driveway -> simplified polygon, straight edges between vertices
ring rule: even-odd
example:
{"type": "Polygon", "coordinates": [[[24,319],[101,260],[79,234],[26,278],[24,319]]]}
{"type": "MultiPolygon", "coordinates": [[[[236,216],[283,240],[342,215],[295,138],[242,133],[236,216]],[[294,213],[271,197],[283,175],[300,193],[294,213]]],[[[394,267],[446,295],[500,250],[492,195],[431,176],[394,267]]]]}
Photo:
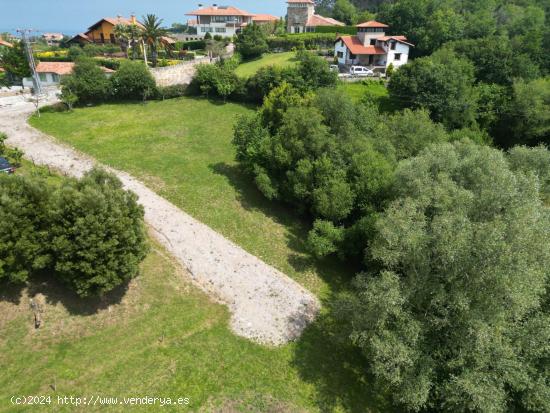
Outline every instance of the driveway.
{"type": "MultiPolygon", "coordinates": [[[[104,168],[117,175],[126,188],[136,193],[145,210],[145,220],[154,231],[156,238],[190,273],[194,282],[214,299],[228,306],[231,313],[231,328],[237,334],[262,344],[280,345],[297,338],[308,323],[313,320],[319,309],[318,300],[308,291],[284,274],[252,255],[184,212],[149,189],[142,183],[125,172],[104,168]]],[[[38,164],[47,165],[66,174],[78,177],[98,164],[91,158],[61,143],[28,125],[27,120],[35,107],[19,95],[17,98],[0,98],[0,130],[8,135],[7,144],[23,149],[26,158],[31,159],[38,164]]],[[[51,102],[56,99],[52,93],[47,101],[51,102]]]]}

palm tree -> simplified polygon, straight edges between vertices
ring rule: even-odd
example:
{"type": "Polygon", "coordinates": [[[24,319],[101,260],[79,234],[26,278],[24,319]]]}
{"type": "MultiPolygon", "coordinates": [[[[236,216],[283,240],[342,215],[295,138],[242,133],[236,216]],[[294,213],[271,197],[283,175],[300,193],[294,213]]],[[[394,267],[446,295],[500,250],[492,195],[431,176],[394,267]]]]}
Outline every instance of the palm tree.
{"type": "Polygon", "coordinates": [[[134,23],[127,26],[128,30],[128,34],[130,39],[130,46],[132,50],[132,59],[134,60],[138,58],[138,47],[139,41],[138,41],[142,36],[140,27],[136,24],[134,23]]]}
{"type": "Polygon", "coordinates": [[[142,17],[142,21],[141,23],[143,27],[142,34],[143,39],[146,44],[150,47],[151,57],[153,67],[156,67],[158,58],[158,48],[162,37],[166,35],[166,30],[161,27],[163,20],[158,18],[153,14],[149,14],[142,17]]]}
{"type": "Polygon", "coordinates": [[[126,58],[128,58],[128,51],[130,40],[129,31],[129,27],[126,25],[122,24],[118,24],[114,26],[114,34],[120,46],[122,51],[126,54],[126,58]]]}

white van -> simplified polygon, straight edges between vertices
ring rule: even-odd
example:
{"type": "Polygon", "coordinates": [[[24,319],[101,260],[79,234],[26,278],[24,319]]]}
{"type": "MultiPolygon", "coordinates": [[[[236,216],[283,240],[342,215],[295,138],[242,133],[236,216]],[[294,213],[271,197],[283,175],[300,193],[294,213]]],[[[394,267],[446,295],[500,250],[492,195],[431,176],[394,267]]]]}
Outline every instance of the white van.
{"type": "Polygon", "coordinates": [[[374,76],[374,72],[371,70],[363,66],[351,66],[350,70],[350,74],[355,76],[364,77],[370,77],[374,76]]]}

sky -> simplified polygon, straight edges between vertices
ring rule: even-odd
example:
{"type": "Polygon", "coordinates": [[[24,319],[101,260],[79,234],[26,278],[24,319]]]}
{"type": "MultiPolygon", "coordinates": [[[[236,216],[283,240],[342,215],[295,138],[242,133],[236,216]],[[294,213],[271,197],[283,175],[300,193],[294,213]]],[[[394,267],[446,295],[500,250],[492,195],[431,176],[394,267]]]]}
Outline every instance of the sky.
{"type": "Polygon", "coordinates": [[[192,0],[85,0],[81,1],[67,0],[0,0],[0,32],[13,32],[18,28],[31,28],[41,32],[62,32],[66,34],[75,34],[83,31],[103,17],[129,16],[133,11],[139,19],[142,15],[151,13],[163,18],[166,26],[170,26],[173,22],[183,22],[187,20],[186,12],[197,9],[199,4],[210,5],[214,3],[238,7],[252,13],[266,13],[281,16],[286,15],[286,0],[212,0],[208,1],[192,0]]]}

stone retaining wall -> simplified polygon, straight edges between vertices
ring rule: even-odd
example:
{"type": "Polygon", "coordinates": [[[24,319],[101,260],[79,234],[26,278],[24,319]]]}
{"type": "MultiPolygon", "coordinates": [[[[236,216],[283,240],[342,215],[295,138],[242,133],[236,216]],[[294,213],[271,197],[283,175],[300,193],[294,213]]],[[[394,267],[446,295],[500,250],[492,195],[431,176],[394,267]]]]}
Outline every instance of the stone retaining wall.
{"type": "Polygon", "coordinates": [[[183,84],[189,84],[195,75],[197,65],[203,63],[211,63],[211,59],[208,57],[201,57],[203,58],[198,58],[192,61],[187,61],[173,66],[150,68],[151,72],[158,86],[162,87],[183,84]]]}

